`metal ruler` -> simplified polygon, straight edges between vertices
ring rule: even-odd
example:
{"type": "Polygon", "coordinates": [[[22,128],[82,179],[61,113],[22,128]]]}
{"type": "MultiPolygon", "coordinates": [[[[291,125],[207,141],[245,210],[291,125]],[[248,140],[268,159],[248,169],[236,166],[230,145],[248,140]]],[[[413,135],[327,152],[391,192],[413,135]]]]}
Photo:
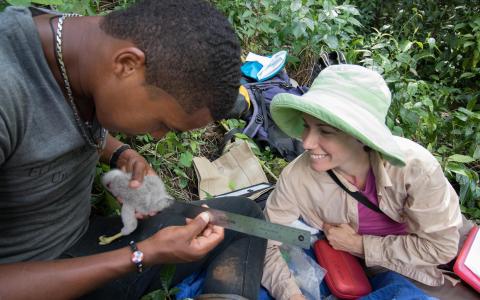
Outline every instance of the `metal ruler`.
{"type": "Polygon", "coordinates": [[[170,208],[188,218],[194,218],[202,212],[208,211],[211,217],[210,221],[211,223],[228,229],[262,238],[279,241],[283,243],[294,245],[307,249],[310,247],[310,231],[299,229],[283,225],[271,223],[266,221],[220,210],[204,207],[191,203],[176,201],[170,208]]]}

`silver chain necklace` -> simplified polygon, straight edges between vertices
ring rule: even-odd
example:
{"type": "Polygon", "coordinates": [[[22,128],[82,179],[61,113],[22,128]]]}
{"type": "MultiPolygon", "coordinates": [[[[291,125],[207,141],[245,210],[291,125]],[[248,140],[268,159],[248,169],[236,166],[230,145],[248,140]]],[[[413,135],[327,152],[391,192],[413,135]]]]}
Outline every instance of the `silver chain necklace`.
{"type": "MultiPolygon", "coordinates": [[[[57,60],[60,70],[61,75],[64,82],[64,87],[67,95],[68,101],[73,112],[75,120],[78,126],[83,137],[87,142],[91,146],[95,148],[99,151],[103,149],[105,145],[106,141],[107,132],[108,132],[105,128],[101,127],[100,132],[96,137],[92,130],[94,126],[88,122],[85,122],[81,120],[77,107],[74,101],[73,94],[68,77],[65,65],[63,60],[62,43],[62,32],[64,20],[68,17],[77,17],[81,15],[75,14],[63,14],[58,20],[57,31],[56,29],[55,40],[56,38],[55,48],[57,60]]],[[[94,122],[98,122],[95,116],[94,118],[94,122]]]]}

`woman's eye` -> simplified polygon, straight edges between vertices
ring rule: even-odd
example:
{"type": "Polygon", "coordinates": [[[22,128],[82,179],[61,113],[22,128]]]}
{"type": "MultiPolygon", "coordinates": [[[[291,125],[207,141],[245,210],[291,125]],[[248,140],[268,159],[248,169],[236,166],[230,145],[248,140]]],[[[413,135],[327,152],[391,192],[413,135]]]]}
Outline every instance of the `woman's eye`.
{"type": "Polygon", "coordinates": [[[320,130],[320,133],[325,134],[330,134],[333,133],[325,130],[324,130],[320,130]]]}

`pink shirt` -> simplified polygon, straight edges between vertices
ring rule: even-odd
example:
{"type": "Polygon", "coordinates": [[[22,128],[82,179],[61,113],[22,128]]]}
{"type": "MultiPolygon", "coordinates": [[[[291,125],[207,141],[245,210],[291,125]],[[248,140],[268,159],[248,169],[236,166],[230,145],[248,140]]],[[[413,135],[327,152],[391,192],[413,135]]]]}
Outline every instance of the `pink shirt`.
{"type": "MultiPolygon", "coordinates": [[[[406,229],[407,227],[405,223],[398,223],[382,213],[378,213],[358,202],[358,210],[359,226],[358,233],[362,235],[374,235],[378,236],[397,235],[402,235],[407,233],[406,229]]],[[[377,190],[376,187],[375,177],[372,170],[370,168],[364,190],[358,190],[364,195],[376,206],[378,206],[377,190]]]]}

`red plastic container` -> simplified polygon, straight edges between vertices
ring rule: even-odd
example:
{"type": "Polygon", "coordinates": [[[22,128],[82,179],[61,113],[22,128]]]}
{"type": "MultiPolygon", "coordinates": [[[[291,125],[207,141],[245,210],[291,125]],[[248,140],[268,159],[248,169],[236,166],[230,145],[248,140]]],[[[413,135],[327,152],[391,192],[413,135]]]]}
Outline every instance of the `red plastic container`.
{"type": "Polygon", "coordinates": [[[346,252],[333,249],[326,240],[318,240],[313,247],[318,264],[327,270],[325,277],[327,285],[334,296],[343,299],[355,299],[369,294],[372,290],[371,286],[365,273],[357,258],[346,252]]]}
{"type": "Polygon", "coordinates": [[[465,261],[468,254],[473,243],[474,239],[477,234],[479,230],[479,226],[474,226],[470,231],[468,236],[461,250],[460,251],[453,268],[454,272],[463,280],[477,291],[480,292],[480,278],[475,274],[465,265],[465,261]]]}

